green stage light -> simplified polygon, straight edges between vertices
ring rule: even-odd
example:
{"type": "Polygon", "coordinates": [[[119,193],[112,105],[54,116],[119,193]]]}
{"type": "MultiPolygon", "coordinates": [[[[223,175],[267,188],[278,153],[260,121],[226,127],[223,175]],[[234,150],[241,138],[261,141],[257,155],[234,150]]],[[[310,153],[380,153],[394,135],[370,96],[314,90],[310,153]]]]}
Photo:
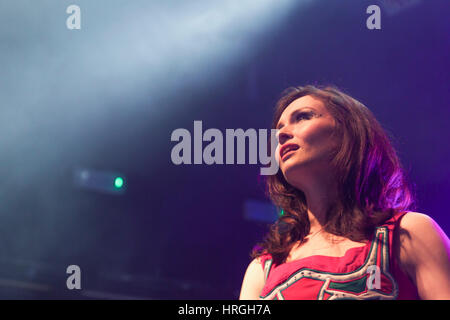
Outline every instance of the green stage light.
{"type": "Polygon", "coordinates": [[[114,186],[118,189],[122,188],[124,184],[124,182],[123,178],[119,177],[116,177],[114,181],[114,186]]]}

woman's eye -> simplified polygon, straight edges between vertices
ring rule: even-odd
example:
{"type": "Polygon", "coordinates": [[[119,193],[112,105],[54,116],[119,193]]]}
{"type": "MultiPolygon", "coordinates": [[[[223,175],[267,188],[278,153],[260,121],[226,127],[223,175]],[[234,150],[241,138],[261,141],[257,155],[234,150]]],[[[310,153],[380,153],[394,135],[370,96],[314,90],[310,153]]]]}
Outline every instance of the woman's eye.
{"type": "Polygon", "coordinates": [[[296,119],[297,121],[303,119],[309,119],[311,116],[312,115],[308,112],[302,112],[296,115],[296,119]]]}

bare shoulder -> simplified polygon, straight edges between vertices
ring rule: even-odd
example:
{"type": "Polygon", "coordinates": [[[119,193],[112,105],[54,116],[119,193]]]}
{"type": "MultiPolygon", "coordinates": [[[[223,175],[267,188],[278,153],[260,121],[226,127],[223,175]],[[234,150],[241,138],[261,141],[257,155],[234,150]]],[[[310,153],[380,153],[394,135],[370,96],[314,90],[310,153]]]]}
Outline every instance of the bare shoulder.
{"type": "Polygon", "coordinates": [[[247,270],[251,270],[250,271],[262,274],[264,273],[262,264],[262,260],[261,257],[256,257],[258,258],[253,259],[249,264],[247,268],[247,270]]]}
{"type": "Polygon", "coordinates": [[[254,259],[253,259],[248,266],[246,273],[248,273],[253,277],[257,278],[258,279],[260,278],[264,280],[264,271],[263,269],[261,257],[259,257],[254,259]]]}
{"type": "Polygon", "coordinates": [[[400,221],[400,227],[403,229],[410,229],[413,231],[423,230],[428,228],[433,227],[434,224],[436,224],[432,218],[424,213],[414,212],[413,213],[412,211],[405,214],[400,221]]]}
{"type": "MultiPolygon", "coordinates": [[[[398,230],[396,236],[398,243],[397,250],[400,265],[407,273],[416,285],[422,298],[430,298],[437,294],[438,290],[440,284],[445,284],[448,288],[450,272],[449,254],[450,256],[450,242],[448,237],[438,224],[429,216],[425,214],[417,212],[409,212],[404,215],[400,221],[398,230]]],[[[448,291],[441,290],[438,296],[447,296],[448,291]]]]}
{"type": "Polygon", "coordinates": [[[418,246],[432,247],[441,243],[448,246],[448,237],[438,224],[429,216],[425,214],[417,212],[409,212],[404,215],[400,221],[399,228],[399,236],[401,239],[400,243],[406,247],[413,245],[417,247],[418,246]]]}
{"type": "Polygon", "coordinates": [[[432,245],[443,240],[448,240],[448,239],[445,233],[435,221],[429,216],[425,214],[417,212],[409,212],[404,215],[400,221],[399,226],[399,235],[401,238],[401,243],[406,244],[414,243],[418,245],[419,240],[424,244],[432,245]]]}
{"type": "Polygon", "coordinates": [[[265,281],[264,280],[264,272],[261,261],[262,262],[260,257],[259,257],[252,260],[248,266],[244,276],[241,289],[240,298],[238,299],[245,300],[255,300],[259,298],[262,289],[263,289],[265,281]]]}

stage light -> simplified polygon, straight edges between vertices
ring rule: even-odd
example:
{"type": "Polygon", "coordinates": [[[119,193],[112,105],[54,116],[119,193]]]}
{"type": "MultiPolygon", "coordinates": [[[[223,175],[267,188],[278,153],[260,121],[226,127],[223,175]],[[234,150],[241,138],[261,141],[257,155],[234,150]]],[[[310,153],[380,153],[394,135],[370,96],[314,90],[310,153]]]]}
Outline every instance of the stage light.
{"type": "Polygon", "coordinates": [[[88,190],[102,193],[115,194],[119,195],[124,194],[126,190],[125,185],[125,176],[116,172],[89,169],[87,168],[79,168],[74,171],[74,183],[77,187],[88,190]]]}
{"type": "Polygon", "coordinates": [[[122,188],[124,184],[124,181],[122,177],[116,177],[114,181],[114,186],[119,189],[120,188],[122,188]]]}

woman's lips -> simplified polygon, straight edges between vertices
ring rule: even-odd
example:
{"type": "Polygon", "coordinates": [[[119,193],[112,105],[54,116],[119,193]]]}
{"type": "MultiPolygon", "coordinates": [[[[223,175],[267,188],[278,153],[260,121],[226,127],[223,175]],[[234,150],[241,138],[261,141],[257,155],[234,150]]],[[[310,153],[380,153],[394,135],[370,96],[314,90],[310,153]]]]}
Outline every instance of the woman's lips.
{"type": "Polygon", "coordinates": [[[280,150],[280,157],[282,161],[285,161],[287,157],[294,153],[298,148],[299,150],[299,146],[295,144],[287,144],[289,145],[284,145],[280,150]]]}

